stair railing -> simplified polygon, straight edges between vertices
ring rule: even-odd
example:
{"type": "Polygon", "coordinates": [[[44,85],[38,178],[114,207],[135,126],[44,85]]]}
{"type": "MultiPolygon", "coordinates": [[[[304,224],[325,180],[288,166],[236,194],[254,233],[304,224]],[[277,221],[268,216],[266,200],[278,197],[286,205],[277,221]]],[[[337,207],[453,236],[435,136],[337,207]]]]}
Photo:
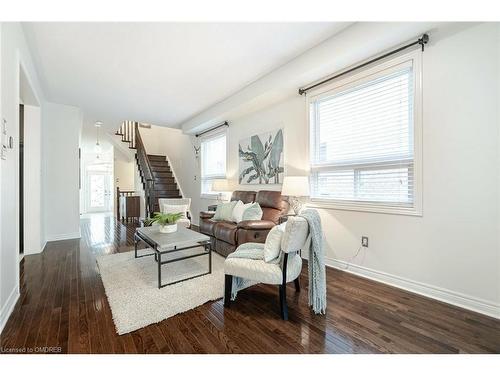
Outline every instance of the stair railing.
{"type": "Polygon", "coordinates": [[[126,142],[129,143],[129,148],[134,149],[136,148],[136,124],[138,123],[131,121],[124,121],[120,126],[118,132],[117,130],[115,134],[122,137],[121,138],[122,142],[126,142]]]}
{"type": "Polygon", "coordinates": [[[119,220],[123,219],[124,215],[121,211],[121,206],[120,202],[121,198],[124,198],[135,195],[135,191],[126,190],[128,191],[121,190],[117,185],[116,190],[116,216],[118,220],[119,220]]]}
{"type": "Polygon", "coordinates": [[[146,218],[150,217],[153,213],[155,201],[155,185],[153,173],[151,164],[147,155],[146,150],[139,131],[139,123],[135,121],[133,131],[133,139],[135,143],[137,161],[142,172],[145,180],[145,216],[146,218]]]}

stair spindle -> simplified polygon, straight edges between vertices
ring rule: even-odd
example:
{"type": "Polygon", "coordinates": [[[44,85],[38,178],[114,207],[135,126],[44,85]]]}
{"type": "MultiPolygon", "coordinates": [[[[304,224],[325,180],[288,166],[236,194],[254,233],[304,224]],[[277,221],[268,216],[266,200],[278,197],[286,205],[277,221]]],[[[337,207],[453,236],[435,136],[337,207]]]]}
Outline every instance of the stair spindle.
{"type": "Polygon", "coordinates": [[[135,148],[135,124],[134,122],[134,127],[132,129],[132,136],[131,145],[129,145],[133,148],[135,148]]]}

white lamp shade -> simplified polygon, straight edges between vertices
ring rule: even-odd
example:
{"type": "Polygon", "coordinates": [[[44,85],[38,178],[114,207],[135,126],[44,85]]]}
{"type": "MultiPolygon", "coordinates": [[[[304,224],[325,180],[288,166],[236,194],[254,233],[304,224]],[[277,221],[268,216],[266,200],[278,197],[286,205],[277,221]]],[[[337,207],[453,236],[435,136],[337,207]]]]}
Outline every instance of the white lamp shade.
{"type": "Polygon", "coordinates": [[[310,196],[309,181],[308,176],[285,176],[283,181],[282,190],[282,195],[298,197],[306,196],[310,196]]]}
{"type": "Polygon", "coordinates": [[[231,191],[229,180],[225,179],[214,179],[212,183],[212,191],[219,192],[226,192],[231,191]]]}

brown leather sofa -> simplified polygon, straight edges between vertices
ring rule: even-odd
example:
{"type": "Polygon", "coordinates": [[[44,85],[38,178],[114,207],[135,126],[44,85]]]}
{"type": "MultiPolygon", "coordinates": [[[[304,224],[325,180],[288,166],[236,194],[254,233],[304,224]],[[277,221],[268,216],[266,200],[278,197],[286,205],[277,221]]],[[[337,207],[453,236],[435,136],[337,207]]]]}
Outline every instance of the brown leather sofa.
{"type": "Polygon", "coordinates": [[[255,242],[264,243],[268,233],[273,227],[279,223],[280,217],[288,212],[289,206],[288,202],[284,199],[279,191],[267,191],[263,190],[258,192],[250,191],[234,191],[231,197],[231,201],[236,201],[240,200],[244,203],[258,202],[262,209],[263,213],[262,220],[234,222],[215,220],[213,218],[215,211],[204,211],[200,212],[200,232],[211,236],[212,249],[216,251],[221,255],[226,256],[232,252],[240,245],[247,242],[255,242]]]}

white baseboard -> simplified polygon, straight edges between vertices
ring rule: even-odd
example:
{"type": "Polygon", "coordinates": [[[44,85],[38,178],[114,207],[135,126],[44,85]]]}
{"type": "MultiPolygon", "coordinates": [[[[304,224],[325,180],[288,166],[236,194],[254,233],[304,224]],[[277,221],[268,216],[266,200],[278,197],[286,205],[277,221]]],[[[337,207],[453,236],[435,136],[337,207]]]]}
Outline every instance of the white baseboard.
{"type": "Polygon", "coordinates": [[[5,304],[0,310],[0,333],[2,332],[14,308],[16,303],[18,300],[20,296],[20,294],[17,285],[12,291],[7,300],[5,304]]]}
{"type": "Polygon", "coordinates": [[[461,293],[438,287],[397,276],[365,267],[353,264],[349,264],[344,261],[326,258],[326,265],[334,268],[389,285],[418,294],[450,304],[496,318],[500,320],[500,304],[467,295],[461,293]]]}
{"type": "Polygon", "coordinates": [[[79,232],[73,232],[75,233],[71,233],[52,235],[48,235],[46,239],[46,242],[57,241],[72,239],[76,239],[81,238],[81,233],[79,232]]]}

